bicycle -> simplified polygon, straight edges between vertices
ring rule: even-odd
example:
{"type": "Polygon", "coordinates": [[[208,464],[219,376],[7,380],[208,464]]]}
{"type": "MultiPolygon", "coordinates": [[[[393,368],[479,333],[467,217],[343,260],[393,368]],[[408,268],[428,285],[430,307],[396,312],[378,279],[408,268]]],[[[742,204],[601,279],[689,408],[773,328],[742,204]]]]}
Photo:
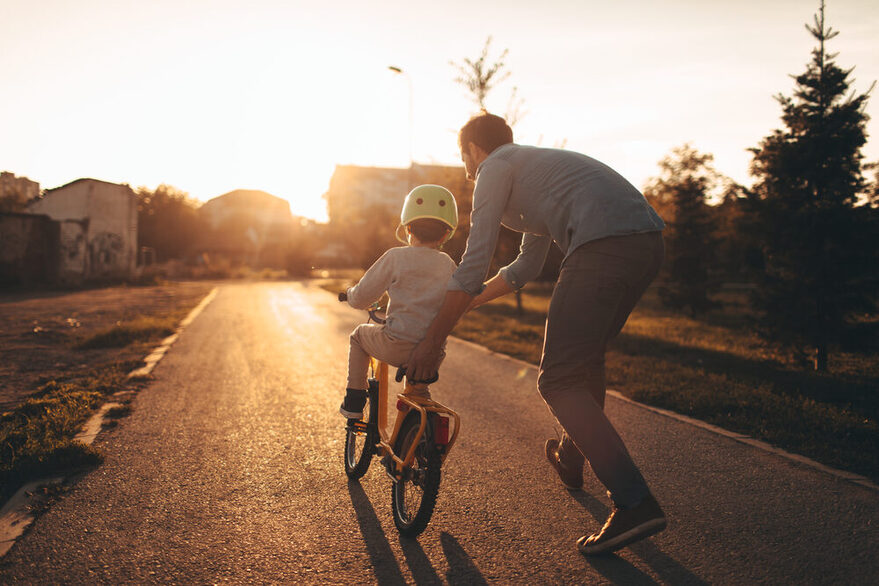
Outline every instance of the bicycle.
{"type": "MultiPolygon", "coordinates": [[[[367,471],[374,455],[379,455],[386,472],[392,480],[391,505],[395,525],[402,536],[416,537],[425,530],[433,513],[440,485],[442,465],[456,441],[460,427],[460,418],[456,412],[430,398],[410,393],[414,382],[429,384],[437,380],[438,375],[427,381],[410,381],[407,376],[403,392],[397,395],[396,412],[393,427],[389,433],[387,404],[389,388],[387,363],[371,358],[366,402],[363,419],[349,419],[346,428],[344,460],[345,472],[349,479],[358,481],[367,471]]],[[[380,308],[375,304],[368,309],[369,320],[382,325],[386,321],[378,315],[380,308]]],[[[397,368],[395,382],[401,382],[405,375],[405,368],[397,368]]],[[[339,293],[339,301],[347,301],[346,293],[339,293]]]]}

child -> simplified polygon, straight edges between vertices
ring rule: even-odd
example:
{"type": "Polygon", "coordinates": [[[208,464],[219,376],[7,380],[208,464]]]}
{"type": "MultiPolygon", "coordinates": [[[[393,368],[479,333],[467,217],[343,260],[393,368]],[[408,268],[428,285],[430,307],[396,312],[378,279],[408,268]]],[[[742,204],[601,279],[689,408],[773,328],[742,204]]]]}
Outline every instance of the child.
{"type": "MultiPolygon", "coordinates": [[[[367,395],[367,374],[370,355],[395,367],[403,364],[422,337],[442,304],[446,291],[446,286],[456,266],[453,260],[438,249],[451,238],[457,226],[457,209],[454,197],[446,188],[436,185],[422,185],[413,189],[406,197],[401,214],[401,220],[396,232],[397,239],[409,246],[391,248],[369,268],[357,285],[347,290],[347,301],[353,308],[366,309],[387,291],[389,297],[386,324],[362,324],[351,333],[350,340],[347,389],[340,411],[347,418],[361,418],[367,395]]],[[[419,385],[420,392],[426,392],[426,385],[419,385]]]]}

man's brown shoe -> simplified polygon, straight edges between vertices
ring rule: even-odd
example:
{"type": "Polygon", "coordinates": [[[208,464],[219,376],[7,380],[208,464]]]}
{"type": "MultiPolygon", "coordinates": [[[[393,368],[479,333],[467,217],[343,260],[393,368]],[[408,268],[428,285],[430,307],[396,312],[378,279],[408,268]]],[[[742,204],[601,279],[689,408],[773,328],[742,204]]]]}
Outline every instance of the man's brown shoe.
{"type": "Polygon", "coordinates": [[[556,439],[548,439],[545,444],[545,453],[548,460],[556,471],[561,481],[566,488],[573,491],[582,490],[583,484],[583,463],[571,465],[566,465],[561,462],[560,456],[558,450],[560,442],[556,439]]]}
{"type": "Polygon", "coordinates": [[[631,508],[622,508],[614,507],[613,511],[600,531],[590,536],[581,537],[577,542],[579,551],[586,555],[599,555],[612,552],[625,546],[659,532],[666,528],[667,524],[664,514],[658,503],[652,495],[648,495],[637,505],[631,508]]]}

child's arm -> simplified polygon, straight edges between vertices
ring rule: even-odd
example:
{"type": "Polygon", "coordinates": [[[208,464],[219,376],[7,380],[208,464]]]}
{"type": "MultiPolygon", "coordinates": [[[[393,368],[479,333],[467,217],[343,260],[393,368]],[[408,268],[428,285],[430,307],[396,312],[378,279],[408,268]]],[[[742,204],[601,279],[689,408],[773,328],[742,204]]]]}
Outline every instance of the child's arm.
{"type": "Polygon", "coordinates": [[[394,265],[394,255],[389,250],[370,267],[356,285],[347,290],[348,304],[357,309],[366,309],[373,303],[379,300],[391,285],[395,276],[394,265]]]}

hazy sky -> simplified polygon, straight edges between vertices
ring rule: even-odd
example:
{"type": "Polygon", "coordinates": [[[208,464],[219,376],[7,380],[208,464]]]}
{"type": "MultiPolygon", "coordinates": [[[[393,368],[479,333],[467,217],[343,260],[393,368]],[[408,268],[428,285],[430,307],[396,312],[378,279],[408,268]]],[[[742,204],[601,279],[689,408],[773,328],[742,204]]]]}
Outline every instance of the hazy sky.
{"type": "MultiPolygon", "coordinates": [[[[749,149],[782,123],[774,94],[792,94],[792,74],[803,73],[815,41],[803,27],[818,10],[818,0],[615,0],[348,1],[90,0],[0,0],[0,169],[30,177],[49,189],[83,176],[153,188],[167,182],[203,201],[237,188],[262,189],[290,200],[293,212],[324,219],[323,200],[335,163],[407,167],[410,156],[410,86],[413,112],[412,155],[417,163],[459,164],[455,132],[476,109],[458,84],[449,61],[478,56],[488,35],[493,37],[491,57],[509,48],[507,63],[512,76],[489,96],[489,108],[502,115],[515,85],[527,114],[516,127],[516,142],[580,150],[613,166],[639,187],[658,172],[657,162],[674,147],[689,141],[698,151],[714,153],[718,170],[748,185],[749,149]],[[389,71],[389,64],[403,68],[405,76],[389,71]]],[[[854,67],[855,91],[864,92],[879,75],[879,3],[875,0],[828,0],[827,22],[841,34],[829,46],[841,67],[854,67]]],[[[868,160],[879,160],[879,136],[863,150],[868,160]]],[[[866,112],[876,117],[878,96],[874,94],[866,112]]],[[[879,134],[876,120],[867,125],[870,135],[879,134]]]]}

